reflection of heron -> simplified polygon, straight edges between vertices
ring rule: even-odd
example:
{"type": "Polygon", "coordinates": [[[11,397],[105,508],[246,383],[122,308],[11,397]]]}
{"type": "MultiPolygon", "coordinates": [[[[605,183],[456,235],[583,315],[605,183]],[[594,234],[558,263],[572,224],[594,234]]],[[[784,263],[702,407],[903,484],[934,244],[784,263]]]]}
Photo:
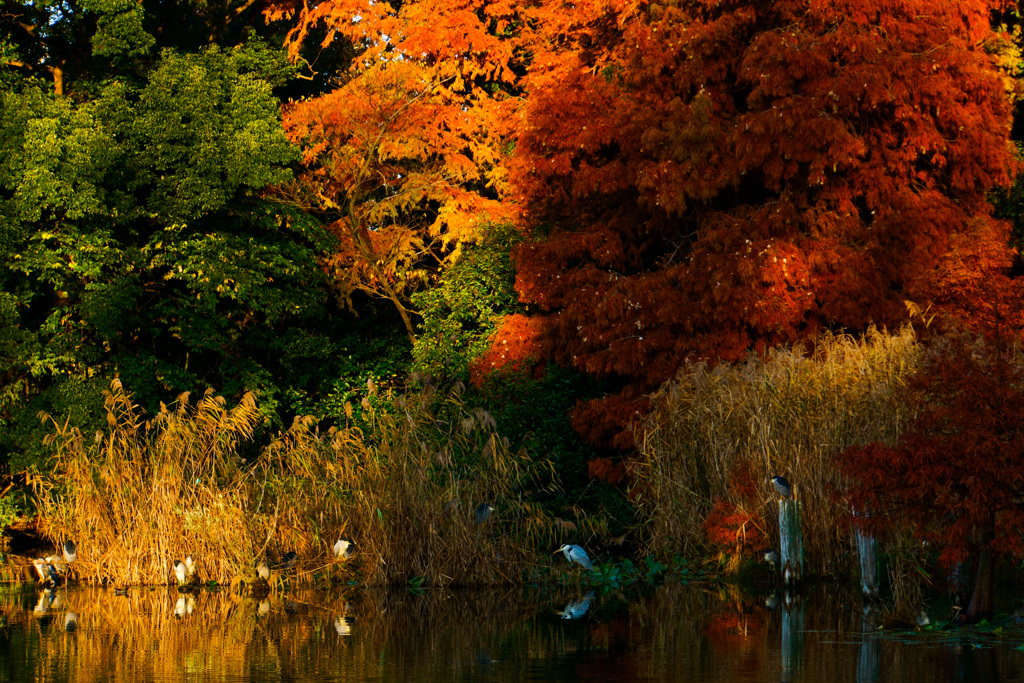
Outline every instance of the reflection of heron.
{"type": "Polygon", "coordinates": [[[53,592],[48,588],[40,592],[39,594],[37,603],[33,611],[37,615],[44,615],[49,612],[53,598],[53,592]]]}
{"type": "Polygon", "coordinates": [[[776,491],[784,498],[789,498],[793,497],[791,485],[782,475],[774,475],[770,480],[776,491]]]}
{"type": "Polygon", "coordinates": [[[561,613],[562,618],[568,620],[577,619],[586,614],[590,607],[594,598],[594,592],[592,591],[574,601],[571,601],[561,613]]]}
{"type": "Polygon", "coordinates": [[[780,601],[776,593],[772,593],[764,598],[764,602],[765,606],[768,610],[775,610],[779,605],[780,601]]]}
{"type": "Polygon", "coordinates": [[[476,524],[481,524],[488,519],[491,513],[494,509],[493,506],[486,502],[481,504],[476,508],[475,515],[475,520],[476,524]]]}
{"type": "Polygon", "coordinates": [[[257,610],[257,618],[260,618],[268,614],[271,606],[269,601],[265,600],[259,603],[257,610]]]}
{"type": "Polygon", "coordinates": [[[763,558],[766,563],[768,563],[773,571],[775,570],[780,561],[780,557],[774,549],[770,549],[765,553],[763,558]]]}
{"type": "Polygon", "coordinates": [[[354,542],[349,539],[341,538],[336,541],[333,547],[333,553],[335,558],[342,559],[350,559],[355,553],[354,546],[354,542]]]}
{"type": "Polygon", "coordinates": [[[174,615],[178,618],[182,618],[193,613],[195,606],[195,597],[191,594],[183,594],[178,597],[174,609],[174,615]]]}
{"type": "Polygon", "coordinates": [[[587,554],[584,549],[577,545],[564,544],[554,553],[562,552],[570,563],[576,563],[588,570],[593,570],[593,566],[587,554]]]}
{"type": "Polygon", "coordinates": [[[72,632],[76,630],[77,626],[77,616],[74,612],[66,612],[64,622],[64,627],[67,632],[72,632]]]}
{"type": "Polygon", "coordinates": [[[339,636],[347,636],[351,634],[351,627],[354,620],[349,617],[339,615],[334,618],[334,627],[339,636]]]}

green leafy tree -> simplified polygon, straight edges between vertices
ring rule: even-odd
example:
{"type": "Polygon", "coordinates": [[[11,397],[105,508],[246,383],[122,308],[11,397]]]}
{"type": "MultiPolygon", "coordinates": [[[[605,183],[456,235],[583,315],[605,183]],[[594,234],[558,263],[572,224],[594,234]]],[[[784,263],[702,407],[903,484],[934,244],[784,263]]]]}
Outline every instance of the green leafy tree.
{"type": "Polygon", "coordinates": [[[262,188],[288,180],[296,152],[283,135],[274,87],[284,84],[292,73],[281,52],[257,43],[228,49],[213,46],[188,55],[165,50],[141,84],[119,77],[97,91],[92,99],[63,98],[36,82],[23,81],[0,97],[0,218],[6,226],[0,238],[0,282],[5,295],[0,304],[0,377],[3,381],[2,416],[9,426],[0,445],[16,467],[29,462],[40,432],[33,415],[40,409],[83,418],[91,397],[116,373],[150,406],[169,393],[214,386],[226,392],[259,391],[263,410],[276,417],[289,380],[286,369],[292,357],[305,357],[314,339],[333,332],[323,272],[317,264],[330,239],[310,218],[266,200],[262,188]]]}

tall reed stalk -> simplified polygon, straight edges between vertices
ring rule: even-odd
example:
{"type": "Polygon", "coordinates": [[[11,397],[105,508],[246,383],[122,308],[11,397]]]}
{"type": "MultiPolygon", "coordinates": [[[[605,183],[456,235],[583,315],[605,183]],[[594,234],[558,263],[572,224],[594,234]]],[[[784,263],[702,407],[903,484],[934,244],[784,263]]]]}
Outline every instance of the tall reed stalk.
{"type": "MultiPolygon", "coordinates": [[[[790,479],[802,504],[807,568],[813,574],[828,574],[850,570],[856,558],[848,532],[841,522],[849,512],[837,493],[844,488],[833,462],[836,455],[849,446],[874,441],[892,443],[914,416],[899,399],[897,390],[918,362],[918,347],[913,330],[907,325],[894,335],[873,329],[861,338],[825,333],[814,340],[811,352],[800,346],[772,351],[765,357],[753,356],[739,364],[688,364],[653,397],[651,413],[637,435],[641,450],[636,467],[637,493],[649,520],[648,551],[658,554],[700,554],[709,550],[700,528],[717,499],[740,503],[728,486],[730,473],[746,466],[759,483],[778,473],[790,479]]],[[[775,495],[766,482],[754,503],[761,511],[768,538],[778,538],[775,495]]]]}
{"type": "Polygon", "coordinates": [[[355,577],[368,584],[393,584],[415,580],[425,585],[519,582],[523,567],[539,549],[553,546],[559,538],[557,523],[529,499],[541,481],[553,480],[550,463],[534,461],[501,438],[489,413],[464,407],[457,390],[441,397],[432,393],[365,401],[358,419],[350,409],[348,425],[321,431],[313,418],[299,418],[250,464],[240,457],[241,446],[251,440],[261,417],[251,394],[232,409],[210,391],[193,405],[187,393],[148,421],[116,379],[106,397],[108,428],[88,438],[71,424],[56,422],[48,442],[54,450],[52,474],[36,481],[40,530],[57,544],[71,537],[79,542],[78,577],[84,581],[147,584],[168,582],[174,560],[190,555],[199,563],[201,578],[224,583],[255,576],[254,562],[267,557],[272,561],[293,550],[300,560],[290,575],[299,582],[332,575],[355,577]],[[335,560],[330,550],[335,540],[342,535],[354,538],[358,554],[350,561],[335,560]],[[474,510],[485,501],[495,508],[485,523],[476,524],[474,510]]]}

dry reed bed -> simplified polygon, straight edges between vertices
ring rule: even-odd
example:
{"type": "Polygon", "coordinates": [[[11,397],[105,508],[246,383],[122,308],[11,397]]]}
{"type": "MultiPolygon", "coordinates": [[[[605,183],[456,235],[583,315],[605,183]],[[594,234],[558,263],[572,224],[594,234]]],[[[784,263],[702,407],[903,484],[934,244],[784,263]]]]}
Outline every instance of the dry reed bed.
{"type": "Polygon", "coordinates": [[[87,583],[152,584],[169,582],[174,559],[190,555],[198,561],[200,578],[224,583],[255,579],[254,562],[266,556],[272,562],[290,550],[298,553],[299,563],[289,576],[298,583],[338,574],[371,585],[404,583],[417,578],[425,585],[455,585],[517,581],[537,548],[553,546],[560,538],[560,524],[527,498],[545,481],[553,481],[550,462],[534,461],[499,436],[489,413],[464,407],[458,389],[442,397],[427,391],[414,396],[364,401],[361,416],[342,428],[321,431],[312,418],[299,418],[250,464],[239,456],[262,418],[250,394],[232,409],[210,391],[194,404],[186,394],[148,420],[116,379],[105,398],[108,428],[88,437],[68,423],[56,423],[49,441],[54,451],[52,475],[36,482],[40,529],[57,544],[68,538],[79,540],[78,578],[87,583]],[[329,549],[341,535],[354,539],[359,552],[351,561],[336,560],[329,549]],[[484,524],[475,524],[474,509],[485,500],[496,510],[484,524]]]}
{"type": "Polygon", "coordinates": [[[802,502],[807,568],[818,575],[849,571],[855,557],[848,533],[841,522],[850,513],[836,493],[844,487],[833,461],[836,455],[851,445],[877,441],[892,444],[913,417],[908,407],[902,404],[897,391],[918,363],[918,344],[910,325],[893,334],[873,329],[861,338],[823,334],[816,339],[810,352],[801,347],[777,350],[735,365],[687,365],[652,398],[652,410],[637,438],[642,450],[636,467],[641,503],[649,516],[648,549],[652,553],[699,555],[711,551],[701,531],[702,524],[718,499],[757,509],[764,521],[767,539],[778,539],[776,499],[767,478],[781,473],[794,485],[797,498],[802,502]],[[757,501],[741,500],[729,487],[730,474],[746,466],[759,486],[757,501]]]}

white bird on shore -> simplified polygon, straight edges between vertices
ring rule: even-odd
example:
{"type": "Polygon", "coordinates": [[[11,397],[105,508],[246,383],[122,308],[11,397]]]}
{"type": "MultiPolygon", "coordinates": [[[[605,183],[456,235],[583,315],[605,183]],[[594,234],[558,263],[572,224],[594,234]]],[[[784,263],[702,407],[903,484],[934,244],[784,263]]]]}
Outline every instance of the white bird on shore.
{"type": "Polygon", "coordinates": [[[554,553],[562,552],[570,563],[576,563],[588,570],[593,570],[593,566],[587,554],[583,548],[577,545],[564,544],[554,553]]]}
{"type": "Polygon", "coordinates": [[[354,549],[355,545],[350,539],[343,538],[339,538],[333,546],[333,553],[335,558],[342,559],[350,559],[355,553],[354,549]]]}
{"type": "Polygon", "coordinates": [[[183,562],[179,560],[174,560],[174,573],[178,586],[184,586],[192,579],[196,566],[191,557],[189,555],[183,562]]]}

